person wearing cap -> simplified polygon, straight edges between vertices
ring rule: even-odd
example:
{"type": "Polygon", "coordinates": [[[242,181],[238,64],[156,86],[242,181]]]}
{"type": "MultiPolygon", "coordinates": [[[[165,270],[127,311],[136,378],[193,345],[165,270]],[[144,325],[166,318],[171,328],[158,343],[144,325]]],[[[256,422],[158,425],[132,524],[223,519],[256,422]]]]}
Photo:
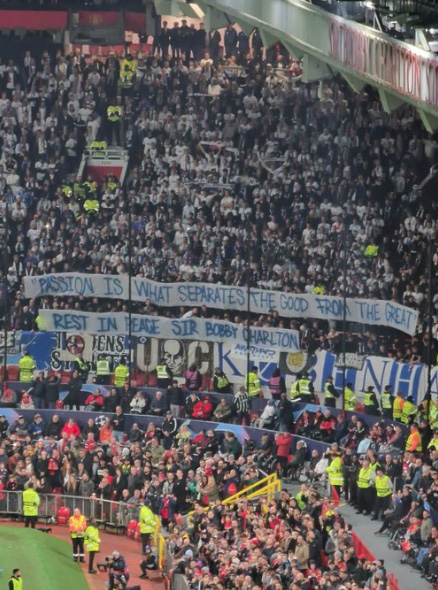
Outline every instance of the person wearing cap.
{"type": "Polygon", "coordinates": [[[254,365],[250,371],[246,376],[245,381],[245,386],[248,393],[249,398],[259,397],[261,393],[261,388],[260,379],[258,375],[258,367],[254,365]]]}
{"type": "Polygon", "coordinates": [[[386,385],[384,390],[381,396],[381,403],[382,413],[385,418],[392,419],[393,415],[393,411],[394,397],[391,392],[391,385],[386,385]]]}
{"type": "Polygon", "coordinates": [[[88,573],[92,574],[96,574],[97,572],[93,567],[95,554],[99,551],[101,541],[99,536],[99,532],[96,526],[95,518],[90,518],[87,527],[85,531],[85,548],[89,554],[89,558],[88,573]]]}
{"type": "Polygon", "coordinates": [[[312,403],[314,399],[314,387],[312,382],[309,377],[308,373],[303,373],[302,377],[298,380],[298,392],[302,402],[305,403],[312,403]]]}
{"type": "Polygon", "coordinates": [[[121,582],[122,584],[122,588],[126,588],[126,583],[129,579],[129,574],[126,562],[123,556],[118,550],[114,550],[111,555],[111,559],[106,558],[107,564],[109,571],[109,590],[111,590],[114,588],[118,588],[118,583],[121,582]]]}
{"type": "Polygon", "coordinates": [[[142,546],[142,551],[145,556],[146,554],[146,549],[150,544],[151,535],[155,532],[155,523],[156,519],[154,514],[151,509],[149,499],[145,499],[144,503],[140,511],[139,518],[139,523],[142,546]]]}
{"type": "Polygon", "coordinates": [[[379,416],[379,406],[375,391],[374,390],[374,386],[368,386],[367,390],[364,395],[364,401],[363,401],[365,413],[369,415],[379,416]]]}
{"type": "Polygon", "coordinates": [[[399,422],[401,422],[402,412],[405,401],[403,397],[403,393],[400,391],[398,391],[395,400],[394,398],[393,409],[393,419],[399,422]]]}
{"type": "Polygon", "coordinates": [[[373,497],[372,481],[374,478],[375,473],[368,458],[365,458],[362,463],[362,466],[359,472],[357,485],[358,489],[357,500],[358,508],[355,514],[360,514],[364,513],[365,515],[369,515],[372,507],[373,497]]]}
{"type": "Polygon", "coordinates": [[[324,405],[327,407],[332,407],[332,408],[336,407],[336,400],[339,396],[339,392],[335,388],[333,384],[333,378],[330,374],[326,379],[324,386],[324,405]]]}
{"type": "Polygon", "coordinates": [[[413,398],[410,394],[406,399],[402,409],[401,421],[403,424],[407,424],[411,423],[414,419],[417,413],[417,408],[413,402],[413,398]]]}
{"type": "Polygon", "coordinates": [[[349,411],[354,411],[356,410],[357,398],[354,392],[352,383],[350,381],[346,386],[344,390],[344,410],[349,411]]]}
{"type": "Polygon", "coordinates": [[[213,391],[222,394],[227,393],[231,393],[231,387],[230,383],[223,370],[218,367],[216,367],[214,375],[213,384],[213,391]]]}
{"type": "Polygon", "coordinates": [[[109,384],[109,380],[111,372],[110,369],[110,364],[106,354],[101,354],[96,364],[96,383],[98,384],[105,385],[109,384]]]}
{"type": "Polygon", "coordinates": [[[389,508],[393,491],[393,485],[389,477],[385,475],[382,468],[379,464],[376,469],[376,477],[374,483],[376,491],[376,498],[373,510],[374,513],[371,520],[378,520],[383,513],[389,508]]]}
{"type": "Polygon", "coordinates": [[[34,372],[36,368],[36,364],[34,360],[31,356],[29,351],[26,350],[23,355],[19,362],[19,378],[21,382],[32,382],[34,379],[34,372]]]}

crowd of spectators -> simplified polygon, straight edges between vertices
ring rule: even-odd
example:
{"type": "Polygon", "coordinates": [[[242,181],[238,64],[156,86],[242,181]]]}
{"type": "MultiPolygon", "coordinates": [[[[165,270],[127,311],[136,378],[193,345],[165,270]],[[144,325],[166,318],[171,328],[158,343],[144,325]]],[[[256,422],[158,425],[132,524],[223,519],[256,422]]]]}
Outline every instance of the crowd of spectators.
{"type": "MultiPolygon", "coordinates": [[[[425,131],[411,107],[404,106],[387,116],[370,88],[356,95],[338,80],[308,84],[301,83],[298,67],[280,47],[269,51],[270,64],[263,60],[260,35],[247,36],[230,25],[225,32],[223,53],[219,39],[195,31],[198,45],[173,47],[161,32],[152,57],[139,56],[132,87],[118,87],[120,61],[111,55],[105,61],[86,59],[78,54],[50,56],[48,51],[37,59],[27,52],[21,63],[10,62],[0,67],[2,94],[1,102],[0,215],[4,225],[8,202],[9,256],[7,279],[11,311],[7,326],[13,329],[34,329],[39,306],[113,312],[127,307],[124,301],[49,298],[25,301],[22,294],[22,277],[53,272],[78,271],[120,274],[128,273],[128,207],[133,213],[132,275],[166,282],[192,280],[245,286],[247,280],[258,287],[305,293],[343,294],[343,254],[347,253],[347,296],[390,299],[421,311],[417,334],[412,340],[392,331],[349,325],[348,351],[391,356],[406,361],[426,360],[427,283],[426,262],[428,241],[436,242],[435,198],[425,198],[419,185],[436,159],[437,141],[425,131]],[[84,196],[74,181],[83,149],[94,140],[119,141],[131,155],[129,172],[122,188],[111,177],[97,186],[98,214],[86,215],[82,202],[84,196]],[[115,124],[107,119],[107,107],[121,106],[121,117],[115,124]],[[248,249],[251,273],[247,272],[248,249]]],[[[274,313],[252,318],[253,324],[300,328],[304,348],[339,350],[341,337],[336,328],[317,321],[286,320],[274,313]]],[[[147,302],[133,304],[134,311],[147,314],[182,315],[187,309],[160,309],[147,302]]],[[[242,314],[200,308],[191,313],[242,322],[242,314]]],[[[438,268],[437,255],[433,256],[434,270],[438,268]]]]}

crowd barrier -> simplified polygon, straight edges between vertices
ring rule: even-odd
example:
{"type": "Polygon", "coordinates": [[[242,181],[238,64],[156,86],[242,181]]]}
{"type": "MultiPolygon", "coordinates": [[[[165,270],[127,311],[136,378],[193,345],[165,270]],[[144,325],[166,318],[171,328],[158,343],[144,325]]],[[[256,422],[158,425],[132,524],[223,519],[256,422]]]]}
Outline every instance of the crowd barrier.
{"type": "MultiPolygon", "coordinates": [[[[38,510],[38,517],[44,520],[48,520],[56,517],[60,508],[68,508],[72,515],[74,508],[79,508],[81,512],[87,519],[92,517],[99,523],[111,526],[123,528],[128,526],[129,522],[134,519],[138,520],[140,507],[130,506],[125,503],[106,500],[102,500],[97,498],[55,494],[40,494],[40,504],[38,510]]],[[[22,492],[0,490],[0,513],[17,516],[23,516],[22,492]]]]}

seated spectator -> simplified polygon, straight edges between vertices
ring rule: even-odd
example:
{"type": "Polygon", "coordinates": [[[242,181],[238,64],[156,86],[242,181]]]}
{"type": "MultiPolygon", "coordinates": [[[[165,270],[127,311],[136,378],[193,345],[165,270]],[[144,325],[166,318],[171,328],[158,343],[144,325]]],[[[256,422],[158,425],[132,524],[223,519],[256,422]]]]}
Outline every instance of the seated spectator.
{"type": "Polygon", "coordinates": [[[210,399],[210,396],[206,395],[201,400],[196,403],[193,409],[192,417],[195,419],[204,420],[208,420],[211,418],[213,411],[213,405],[210,399]]]}
{"type": "Polygon", "coordinates": [[[33,400],[31,396],[27,391],[23,391],[19,405],[20,410],[21,409],[25,409],[30,410],[35,409],[34,401],[33,400]]]}
{"type": "Polygon", "coordinates": [[[84,404],[86,411],[101,411],[104,403],[104,399],[99,389],[95,389],[86,399],[84,404]]]}
{"type": "Polygon", "coordinates": [[[111,419],[110,418],[106,418],[105,422],[100,429],[99,436],[99,442],[103,444],[109,444],[113,435],[114,427],[111,419]]]}
{"type": "Polygon", "coordinates": [[[103,409],[105,412],[114,413],[116,409],[116,408],[119,404],[119,396],[118,392],[116,388],[111,388],[108,396],[105,397],[103,405],[103,409]]]}
{"type": "Polygon", "coordinates": [[[219,403],[214,410],[213,415],[215,420],[219,422],[226,423],[230,421],[232,414],[232,408],[227,402],[225,398],[221,398],[219,403]]]}
{"type": "Polygon", "coordinates": [[[66,435],[69,440],[72,435],[79,439],[81,432],[79,427],[76,423],[73,418],[69,418],[68,422],[65,424],[61,431],[61,434],[65,433],[66,435]]]}
{"type": "Polygon", "coordinates": [[[136,414],[140,414],[145,413],[146,406],[146,402],[144,394],[142,392],[138,391],[133,398],[130,403],[130,413],[136,414]]]}
{"type": "Polygon", "coordinates": [[[187,397],[185,407],[185,411],[186,417],[191,418],[193,417],[193,412],[196,405],[200,400],[198,396],[197,396],[195,392],[191,392],[189,396],[187,397]]]}
{"type": "Polygon", "coordinates": [[[168,407],[167,401],[162,392],[157,390],[154,397],[151,402],[150,411],[152,415],[160,416],[164,416],[168,407]]]}

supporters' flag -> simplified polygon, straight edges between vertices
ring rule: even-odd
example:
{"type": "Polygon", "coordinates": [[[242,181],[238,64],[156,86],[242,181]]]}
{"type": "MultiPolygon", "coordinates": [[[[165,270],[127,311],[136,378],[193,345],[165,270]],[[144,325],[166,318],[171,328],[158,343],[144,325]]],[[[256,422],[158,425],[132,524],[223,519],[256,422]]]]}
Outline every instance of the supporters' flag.
{"type": "Polygon", "coordinates": [[[332,498],[335,505],[336,506],[338,506],[340,501],[340,498],[335,486],[331,486],[332,488],[332,498]]]}

